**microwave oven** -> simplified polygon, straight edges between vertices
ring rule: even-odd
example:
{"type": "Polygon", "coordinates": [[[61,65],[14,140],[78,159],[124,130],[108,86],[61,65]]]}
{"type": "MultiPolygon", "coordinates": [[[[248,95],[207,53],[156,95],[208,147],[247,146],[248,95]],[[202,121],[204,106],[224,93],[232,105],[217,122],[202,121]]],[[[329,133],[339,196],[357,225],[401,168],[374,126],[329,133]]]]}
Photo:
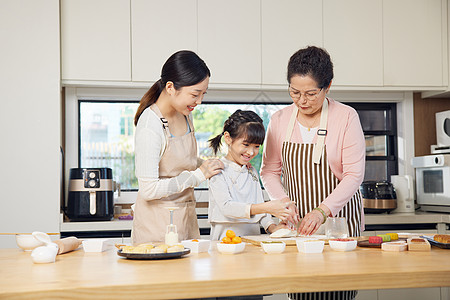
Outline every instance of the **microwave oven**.
{"type": "Polygon", "coordinates": [[[417,204],[425,211],[446,212],[450,212],[450,154],[439,154],[412,158],[412,165],[415,169],[416,177],[416,192],[417,204]]]}
{"type": "Polygon", "coordinates": [[[439,147],[446,146],[450,146],[450,110],[445,111],[439,112],[435,114],[436,124],[436,130],[437,146],[439,147]]]}

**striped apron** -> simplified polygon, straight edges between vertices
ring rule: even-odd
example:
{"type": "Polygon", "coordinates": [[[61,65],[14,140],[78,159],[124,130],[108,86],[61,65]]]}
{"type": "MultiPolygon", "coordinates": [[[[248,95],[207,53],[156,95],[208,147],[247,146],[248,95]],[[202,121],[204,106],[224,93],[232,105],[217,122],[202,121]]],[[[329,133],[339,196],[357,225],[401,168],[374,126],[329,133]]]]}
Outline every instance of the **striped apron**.
{"type": "MultiPolygon", "coordinates": [[[[316,144],[302,144],[290,142],[298,112],[298,108],[295,106],[287,129],[285,141],[282,146],[282,184],[290,199],[296,203],[298,208],[300,217],[303,217],[321,204],[326,198],[336,187],[339,183],[339,181],[332,172],[327,159],[326,149],[324,143],[328,110],[327,100],[325,99],[322,109],[320,126],[317,132],[318,136],[316,144]]],[[[360,236],[362,200],[359,189],[339,212],[337,216],[346,218],[350,236],[360,236]]],[[[337,300],[352,299],[356,297],[357,291],[331,291],[327,292],[310,293],[292,294],[288,294],[289,299],[306,299],[310,300],[329,299],[337,300]]]]}

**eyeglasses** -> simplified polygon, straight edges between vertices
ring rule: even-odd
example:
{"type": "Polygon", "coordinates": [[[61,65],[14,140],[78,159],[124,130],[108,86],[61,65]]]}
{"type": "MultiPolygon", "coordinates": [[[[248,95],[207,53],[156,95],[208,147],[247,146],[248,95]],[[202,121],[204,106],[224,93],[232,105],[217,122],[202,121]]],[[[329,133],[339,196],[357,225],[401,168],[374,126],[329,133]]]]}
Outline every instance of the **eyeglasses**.
{"type": "MultiPolygon", "coordinates": [[[[311,90],[304,93],[303,95],[306,100],[311,102],[316,100],[323,89],[322,87],[320,90],[311,90]]],[[[290,86],[289,89],[288,89],[290,97],[295,100],[299,100],[301,98],[302,94],[300,91],[292,89],[290,86]]]]}

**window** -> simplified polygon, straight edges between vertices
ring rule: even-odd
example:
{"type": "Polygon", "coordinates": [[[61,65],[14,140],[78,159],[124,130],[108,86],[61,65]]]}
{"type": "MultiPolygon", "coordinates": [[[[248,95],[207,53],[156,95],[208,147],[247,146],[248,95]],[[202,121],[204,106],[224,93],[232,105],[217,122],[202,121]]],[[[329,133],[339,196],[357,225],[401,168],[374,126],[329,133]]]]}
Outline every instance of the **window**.
{"type": "MultiPolygon", "coordinates": [[[[137,191],[138,185],[134,173],[134,135],[135,127],[133,123],[135,113],[139,104],[138,100],[126,101],[104,100],[85,100],[78,100],[78,123],[79,127],[78,150],[78,157],[79,167],[109,167],[113,169],[114,179],[121,184],[121,191],[137,191]]],[[[397,148],[396,103],[346,103],[356,109],[359,115],[365,136],[366,144],[366,165],[365,180],[389,180],[391,174],[397,174],[398,170],[397,148]]],[[[205,102],[194,110],[193,115],[199,151],[199,156],[205,159],[211,157],[212,153],[208,146],[208,139],[221,133],[224,121],[237,109],[252,110],[259,114],[263,120],[266,128],[273,113],[291,103],[241,103],[237,102],[224,103],[205,102]]],[[[263,146],[260,152],[251,162],[258,171],[260,169],[263,146]]],[[[198,188],[207,188],[206,182],[198,188]]],[[[223,154],[227,150],[222,146],[223,154]]]]}
{"type": "Polygon", "coordinates": [[[396,103],[345,103],[355,108],[358,113],[365,136],[366,148],[366,167],[364,180],[390,180],[390,175],[398,174],[397,126],[396,115],[396,103]]]}
{"type": "Polygon", "coordinates": [[[134,118],[138,106],[137,102],[93,101],[79,100],[79,160],[79,167],[83,168],[110,167],[113,171],[114,180],[121,184],[121,190],[125,191],[130,190],[137,190],[138,187],[137,180],[134,174],[134,131],[135,133],[134,118]]]}

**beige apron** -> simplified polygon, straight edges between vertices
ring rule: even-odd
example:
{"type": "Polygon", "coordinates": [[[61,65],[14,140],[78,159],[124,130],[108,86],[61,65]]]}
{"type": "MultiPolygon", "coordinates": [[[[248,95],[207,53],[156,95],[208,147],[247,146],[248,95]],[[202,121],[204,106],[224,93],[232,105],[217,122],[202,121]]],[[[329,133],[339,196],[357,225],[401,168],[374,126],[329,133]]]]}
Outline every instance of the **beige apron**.
{"type": "MultiPolygon", "coordinates": [[[[165,207],[179,207],[174,212],[174,223],[177,227],[179,241],[188,239],[199,238],[200,236],[195,207],[194,188],[188,188],[183,191],[160,199],[144,199],[138,195],[134,215],[132,238],[133,244],[139,244],[149,242],[164,242],[165,238],[166,228],[170,221],[170,215],[169,210],[165,207]]],[[[159,163],[159,175],[160,179],[172,178],[178,175],[183,171],[194,171],[197,167],[197,145],[194,133],[194,128],[190,117],[186,117],[190,128],[190,132],[182,136],[171,136],[167,121],[162,115],[156,104],[149,106],[157,115],[161,120],[167,142],[165,150],[159,163]]]]}
{"type": "MultiPolygon", "coordinates": [[[[282,184],[290,199],[296,203],[299,211],[300,217],[303,217],[321,204],[326,198],[336,187],[339,183],[339,181],[332,172],[327,159],[326,149],[324,142],[326,134],[328,111],[328,103],[326,99],[322,108],[321,122],[318,132],[317,144],[302,144],[290,142],[298,112],[298,108],[295,106],[287,129],[285,141],[282,146],[282,184]]],[[[339,211],[338,216],[346,218],[350,236],[360,236],[362,200],[358,190],[344,207],[339,211]]],[[[356,295],[358,291],[330,291],[328,292],[292,294],[288,294],[290,299],[353,299],[356,295]]]]}

